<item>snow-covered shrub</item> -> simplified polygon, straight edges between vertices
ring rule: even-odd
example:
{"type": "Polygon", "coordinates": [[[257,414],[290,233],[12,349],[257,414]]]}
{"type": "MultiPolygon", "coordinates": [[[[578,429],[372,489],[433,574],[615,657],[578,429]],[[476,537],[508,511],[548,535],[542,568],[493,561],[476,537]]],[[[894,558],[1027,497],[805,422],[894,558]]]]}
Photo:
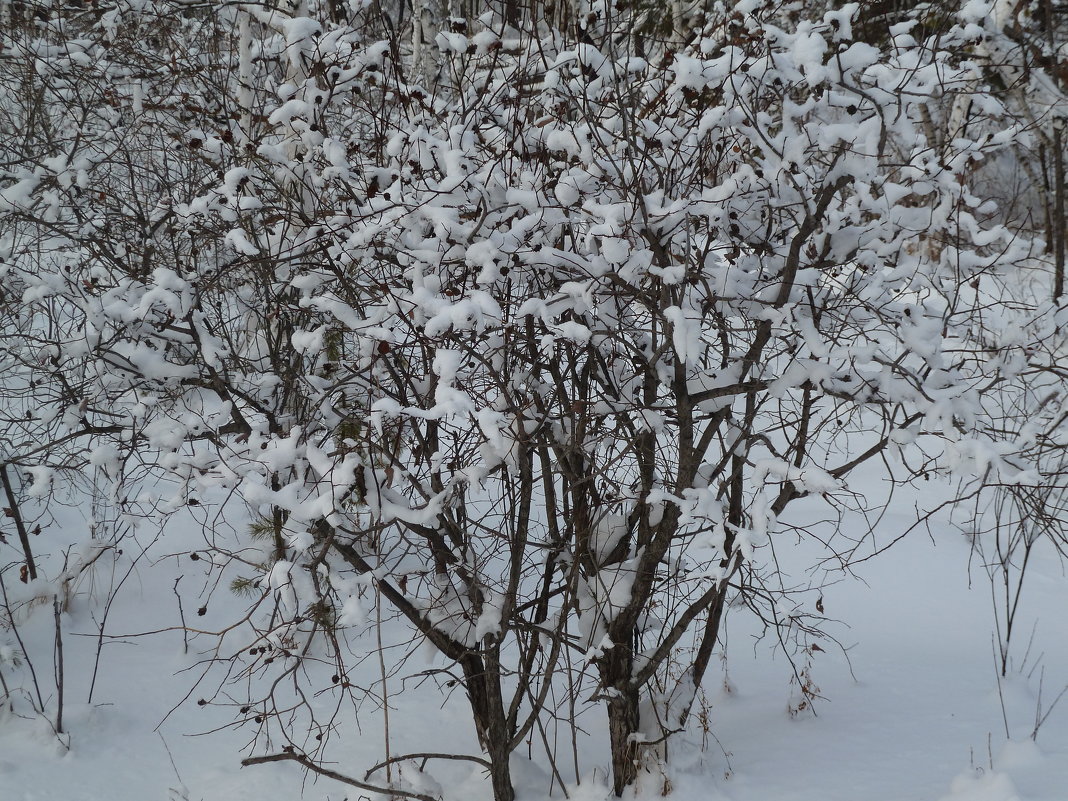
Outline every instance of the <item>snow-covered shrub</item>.
{"type": "MultiPolygon", "coordinates": [[[[573,727],[575,706],[605,704],[615,791],[621,794],[662,741],[685,726],[733,594],[792,636],[810,633],[822,612],[791,603],[763,546],[793,525],[788,509],[801,498],[835,513],[867,503],[849,490],[850,475],[897,455],[903,477],[950,470],[1005,484],[1035,481],[1028,438],[1005,435],[1002,387],[1021,378],[1022,342],[991,341],[989,306],[1013,303],[1030,338],[1057,314],[1017,288],[1022,269],[1042,264],[1029,232],[978,190],[985,163],[1013,156],[1040,125],[987,88],[981,48],[998,21],[974,10],[926,39],[905,22],[876,43],[853,40],[856,3],[825,14],[749,2],[691,17],[703,27],[670,46],[651,40],[643,21],[598,7],[573,31],[487,16],[439,27],[430,46],[421,24],[411,48],[378,12],[302,14],[237,3],[211,13],[177,3],[170,17],[121,2],[97,20],[49,24],[10,40],[3,110],[16,128],[40,118],[28,141],[3,144],[8,173],[0,193],[0,268],[13,312],[2,340],[22,398],[35,401],[4,429],[8,465],[92,465],[112,482],[111,500],[122,512],[156,516],[231,499],[214,520],[249,509],[255,521],[230,535],[205,527],[207,565],[245,570],[232,585],[252,598],[250,641],[231,653],[235,685],[249,696],[240,713],[288,758],[318,771],[333,722],[319,720],[308,690],[372,699],[345,679],[348,664],[371,656],[361,633],[398,617],[439,655],[433,674],[466,692],[498,801],[512,801],[509,755],[544,725],[573,727]]],[[[838,531],[827,547],[844,561],[865,535],[838,531]]]]}

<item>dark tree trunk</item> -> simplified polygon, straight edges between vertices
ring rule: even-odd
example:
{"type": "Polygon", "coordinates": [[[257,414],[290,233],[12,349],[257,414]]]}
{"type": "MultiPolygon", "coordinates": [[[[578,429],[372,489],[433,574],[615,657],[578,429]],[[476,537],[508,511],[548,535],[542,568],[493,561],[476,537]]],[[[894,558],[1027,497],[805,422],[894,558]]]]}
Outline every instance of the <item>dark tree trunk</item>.
{"type": "Polygon", "coordinates": [[[1059,303],[1061,297],[1064,293],[1066,249],[1065,169],[1064,152],[1063,121],[1058,119],[1054,123],[1053,169],[1054,173],[1054,209],[1052,230],[1055,262],[1053,300],[1059,303]]]}
{"type": "Polygon", "coordinates": [[[636,781],[638,768],[638,745],[633,735],[638,732],[640,723],[639,710],[639,692],[634,688],[629,687],[618,691],[609,700],[607,706],[612,760],[613,782],[613,789],[616,796],[621,796],[626,788],[636,781]]]}
{"type": "Polygon", "coordinates": [[[461,660],[477,733],[481,744],[489,759],[494,801],[514,801],[515,795],[510,776],[511,734],[508,726],[500,679],[499,662],[495,653],[488,653],[485,658],[472,652],[461,660]]]}
{"type": "Polygon", "coordinates": [[[28,534],[18,506],[18,501],[8,474],[7,465],[3,463],[0,467],[0,477],[8,504],[7,513],[14,521],[23,551],[24,555],[26,571],[26,578],[31,581],[36,580],[37,576],[36,567],[28,534]]]}
{"type": "Polygon", "coordinates": [[[609,648],[598,661],[599,672],[605,688],[603,693],[607,700],[607,707],[614,791],[617,796],[621,796],[624,790],[636,780],[638,769],[638,744],[634,735],[640,731],[640,713],[639,709],[640,689],[633,681],[633,653],[628,642],[620,642],[609,648]]]}

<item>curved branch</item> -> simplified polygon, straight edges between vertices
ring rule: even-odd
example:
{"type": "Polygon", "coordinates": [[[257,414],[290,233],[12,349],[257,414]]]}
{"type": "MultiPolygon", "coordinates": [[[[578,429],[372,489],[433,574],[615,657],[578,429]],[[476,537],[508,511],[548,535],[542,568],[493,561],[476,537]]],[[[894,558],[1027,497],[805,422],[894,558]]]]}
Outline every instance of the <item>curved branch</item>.
{"type": "Polygon", "coordinates": [[[319,765],[305,755],[292,752],[284,752],[260,757],[252,757],[241,760],[242,767],[281,761],[295,761],[310,771],[363,790],[381,794],[385,796],[411,798],[420,801],[441,801],[437,798],[423,793],[404,790],[392,787],[383,787],[370,784],[349,777],[319,765]]]}
{"type": "Polygon", "coordinates": [[[474,762],[489,770],[492,766],[488,760],[478,757],[469,755],[427,752],[420,752],[390,757],[367,770],[364,776],[364,780],[368,779],[374,772],[388,765],[403,761],[421,759],[425,762],[430,759],[469,761],[474,762]]]}

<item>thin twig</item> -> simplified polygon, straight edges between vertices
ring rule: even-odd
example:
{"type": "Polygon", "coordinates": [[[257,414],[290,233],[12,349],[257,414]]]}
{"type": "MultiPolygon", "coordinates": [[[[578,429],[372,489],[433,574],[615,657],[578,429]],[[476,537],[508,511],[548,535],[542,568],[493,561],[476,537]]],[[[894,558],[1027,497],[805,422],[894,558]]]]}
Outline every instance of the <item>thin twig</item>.
{"type": "Polygon", "coordinates": [[[54,596],[53,602],[55,626],[55,676],[58,696],[57,701],[57,709],[55,730],[59,734],[63,734],[64,678],[63,649],[62,641],[60,604],[57,596],[54,596]]]}
{"type": "Polygon", "coordinates": [[[376,637],[376,647],[381,678],[385,760],[386,772],[386,781],[392,783],[390,743],[389,697],[387,679],[387,671],[385,663],[382,635],[382,596],[380,584],[376,579],[375,583],[376,595],[375,601],[376,623],[375,627],[376,637]]]}
{"type": "Polygon", "coordinates": [[[33,662],[27,650],[16,623],[14,611],[12,610],[3,575],[4,571],[0,570],[0,592],[2,592],[4,608],[7,613],[11,631],[14,635],[30,672],[37,700],[36,711],[43,714],[44,710],[44,704],[42,695],[33,662]]]}
{"type": "Polygon", "coordinates": [[[188,642],[188,631],[184,614],[181,597],[178,591],[178,584],[184,575],[179,577],[174,581],[173,591],[177,599],[183,638],[183,653],[188,654],[189,649],[188,642]]]}

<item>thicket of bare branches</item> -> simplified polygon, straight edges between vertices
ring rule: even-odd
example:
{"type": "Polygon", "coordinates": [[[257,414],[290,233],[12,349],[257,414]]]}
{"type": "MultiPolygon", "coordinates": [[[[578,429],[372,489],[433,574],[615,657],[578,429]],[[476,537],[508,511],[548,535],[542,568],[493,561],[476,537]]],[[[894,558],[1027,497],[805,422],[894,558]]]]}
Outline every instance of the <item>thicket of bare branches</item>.
{"type": "Polygon", "coordinates": [[[834,520],[875,503],[850,490],[850,475],[877,466],[896,482],[941,472],[962,476],[965,498],[1000,489],[1057,519],[1063,483],[1063,353],[1064,182],[1059,5],[969,3],[945,13],[910,2],[858,19],[859,8],[777,3],[617,5],[473,8],[451,16],[431,5],[142,3],[5,3],[0,74],[0,224],[1,477],[16,538],[4,579],[38,580],[26,509],[68,484],[91,479],[117,524],[206,509],[203,558],[212,570],[241,572],[232,587],[251,599],[244,629],[213,652],[242,698],[238,720],[259,730],[248,763],[284,759],[364,788],[423,798],[391,769],[411,756],[391,754],[362,776],[324,767],[345,703],[378,705],[417,671],[383,652],[382,637],[429,643],[439,660],[427,676],[466,695],[483,755],[415,755],[469,759],[488,768],[496,801],[512,801],[511,753],[534,739],[562,787],[563,739],[577,740],[576,714],[593,703],[604,706],[616,794],[664,760],[670,736],[686,728],[733,598],[802,649],[822,634],[818,593],[794,598],[760,554],[772,537],[823,537],[830,556],[847,565],[866,535],[836,530],[834,520]],[[1015,194],[995,178],[1009,165],[1023,165],[1041,180],[1015,194]],[[821,531],[791,521],[797,501],[827,516],[821,531]],[[352,677],[368,659],[380,663],[376,686],[360,687],[352,677]]]}

